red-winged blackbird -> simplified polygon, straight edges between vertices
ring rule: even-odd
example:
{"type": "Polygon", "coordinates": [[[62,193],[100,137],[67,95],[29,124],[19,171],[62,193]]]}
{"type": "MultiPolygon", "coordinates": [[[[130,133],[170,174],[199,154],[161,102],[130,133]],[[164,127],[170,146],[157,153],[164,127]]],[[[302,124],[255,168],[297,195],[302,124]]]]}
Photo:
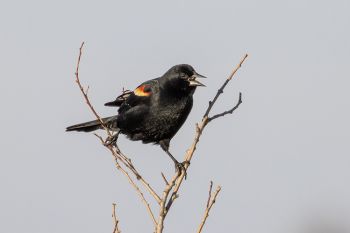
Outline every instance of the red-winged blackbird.
{"type": "MultiPolygon", "coordinates": [[[[161,77],[144,82],[133,91],[125,91],[113,101],[105,104],[105,106],[119,106],[118,115],[104,118],[102,118],[105,125],[111,130],[119,132],[126,135],[130,140],[142,140],[143,143],[152,143],[159,144],[164,151],[168,154],[175,163],[177,168],[184,167],[170,154],[169,149],[170,141],[184,123],[190,112],[193,104],[193,95],[197,86],[205,86],[196,79],[205,77],[196,73],[192,66],[185,64],[181,64],[172,67],[161,77]]],[[[95,120],[67,127],[65,131],[81,131],[88,132],[103,128],[98,120],[95,120]]]]}

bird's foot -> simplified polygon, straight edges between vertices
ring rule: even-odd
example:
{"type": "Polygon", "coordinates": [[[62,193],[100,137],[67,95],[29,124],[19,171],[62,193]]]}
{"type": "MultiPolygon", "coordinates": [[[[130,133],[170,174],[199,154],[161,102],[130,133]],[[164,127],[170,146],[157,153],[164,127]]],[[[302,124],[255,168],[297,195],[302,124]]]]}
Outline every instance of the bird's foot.
{"type": "Polygon", "coordinates": [[[186,180],[187,178],[187,171],[185,165],[188,164],[189,166],[190,162],[188,161],[184,161],[180,163],[180,162],[175,163],[175,170],[180,176],[182,172],[184,172],[184,176],[186,180]]]}
{"type": "Polygon", "coordinates": [[[106,146],[116,146],[117,138],[118,140],[119,133],[117,133],[111,136],[108,136],[105,141],[104,144],[106,146]]]}

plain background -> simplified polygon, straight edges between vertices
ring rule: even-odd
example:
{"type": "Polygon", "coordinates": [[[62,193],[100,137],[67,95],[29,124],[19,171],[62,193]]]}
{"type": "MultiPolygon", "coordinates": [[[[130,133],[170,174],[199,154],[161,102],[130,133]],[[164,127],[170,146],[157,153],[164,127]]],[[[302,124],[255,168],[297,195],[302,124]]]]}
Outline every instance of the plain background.
{"type": "MultiPolygon", "coordinates": [[[[140,82],[160,76],[174,64],[185,63],[193,65],[198,72],[208,77],[205,88],[198,88],[195,94],[195,105],[186,123],[171,142],[172,153],[180,160],[192,141],[195,123],[199,121],[210,99],[227,76],[246,52],[250,57],[217,103],[213,113],[227,109],[237,102],[239,92],[243,92],[243,103],[235,113],[210,124],[202,137],[179,197],[166,220],[165,232],[195,232],[204,211],[210,179],[224,187],[205,227],[204,232],[267,233],[339,233],[350,232],[350,150],[349,146],[350,118],[350,29],[350,2],[346,0],[325,1],[307,0],[279,1],[275,0],[201,1],[67,1],[10,1],[2,0],[0,10],[0,101],[1,106],[0,175],[0,233],[49,233],[75,232],[96,233],[112,231],[111,204],[116,201],[121,230],[129,233],[152,232],[152,224],[142,203],[125,178],[116,171],[111,156],[92,134],[64,132],[67,125],[93,119],[74,81],[74,72],[79,47],[82,41],[86,42],[81,65],[81,80],[85,86],[90,85],[89,95],[99,113],[104,116],[115,114],[116,109],[106,108],[102,104],[113,99],[125,88],[134,89],[140,82]]],[[[119,145],[160,193],[164,184],[160,172],[170,176],[173,172],[173,164],[159,147],[126,140],[123,136],[119,145]]]]}

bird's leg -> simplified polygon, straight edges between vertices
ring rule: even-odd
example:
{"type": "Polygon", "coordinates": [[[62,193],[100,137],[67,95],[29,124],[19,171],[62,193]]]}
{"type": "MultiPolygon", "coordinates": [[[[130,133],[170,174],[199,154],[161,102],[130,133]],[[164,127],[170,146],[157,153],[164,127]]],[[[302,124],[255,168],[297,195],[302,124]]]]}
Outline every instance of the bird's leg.
{"type": "Polygon", "coordinates": [[[162,148],[168,155],[173,161],[175,165],[175,171],[181,173],[183,171],[185,175],[185,180],[187,177],[187,173],[186,169],[184,165],[189,162],[185,161],[181,163],[179,162],[178,162],[174,156],[169,152],[169,142],[167,142],[161,141],[160,144],[162,148]]]}
{"type": "Polygon", "coordinates": [[[187,173],[186,169],[184,165],[186,162],[186,161],[181,163],[176,160],[169,151],[168,149],[167,151],[165,151],[174,162],[175,166],[175,170],[176,172],[181,173],[183,171],[185,175],[185,180],[187,177],[187,173]]]}

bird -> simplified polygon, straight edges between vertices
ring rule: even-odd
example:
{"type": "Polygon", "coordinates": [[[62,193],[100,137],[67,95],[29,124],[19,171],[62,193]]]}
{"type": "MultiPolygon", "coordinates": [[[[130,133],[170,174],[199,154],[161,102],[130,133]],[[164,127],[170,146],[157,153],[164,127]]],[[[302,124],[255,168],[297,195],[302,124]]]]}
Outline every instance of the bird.
{"type": "MultiPolygon", "coordinates": [[[[177,171],[184,169],[184,164],[177,161],[169,150],[171,140],[185,122],[193,106],[193,95],[197,87],[206,86],[197,79],[206,77],[197,73],[191,65],[185,64],[180,64],[172,67],[160,77],[146,81],[141,84],[132,91],[127,89],[113,101],[105,103],[105,106],[115,107],[119,107],[118,114],[113,116],[102,118],[104,124],[109,130],[117,132],[115,135],[124,134],[132,141],[136,141],[140,140],[144,143],[149,143],[158,144],[169,156],[173,160],[177,171]]],[[[75,131],[89,132],[104,128],[99,120],[94,120],[66,127],[66,131],[75,131]]],[[[117,138],[108,138],[112,142],[117,138]]]]}

